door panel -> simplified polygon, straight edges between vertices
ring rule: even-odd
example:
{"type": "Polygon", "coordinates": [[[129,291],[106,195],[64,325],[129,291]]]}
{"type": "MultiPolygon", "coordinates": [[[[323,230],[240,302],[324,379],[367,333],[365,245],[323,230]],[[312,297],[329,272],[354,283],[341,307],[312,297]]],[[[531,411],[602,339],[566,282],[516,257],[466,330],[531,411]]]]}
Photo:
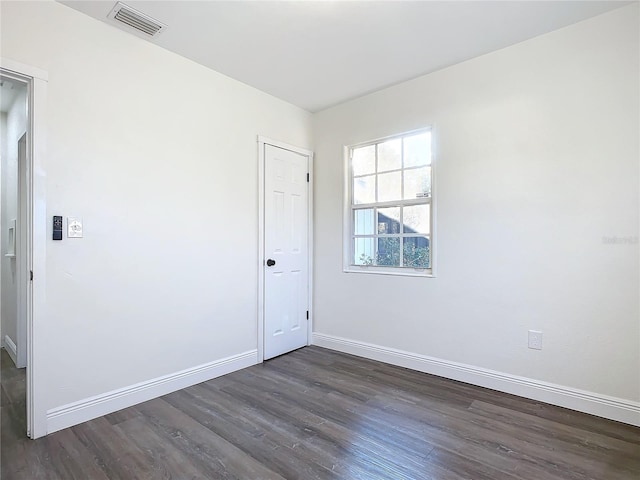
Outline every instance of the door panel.
{"type": "Polygon", "coordinates": [[[265,144],[265,252],[265,259],[275,261],[273,265],[264,264],[264,310],[264,358],[268,359],[307,345],[308,275],[308,196],[307,169],[308,157],[288,150],[265,144]]]}

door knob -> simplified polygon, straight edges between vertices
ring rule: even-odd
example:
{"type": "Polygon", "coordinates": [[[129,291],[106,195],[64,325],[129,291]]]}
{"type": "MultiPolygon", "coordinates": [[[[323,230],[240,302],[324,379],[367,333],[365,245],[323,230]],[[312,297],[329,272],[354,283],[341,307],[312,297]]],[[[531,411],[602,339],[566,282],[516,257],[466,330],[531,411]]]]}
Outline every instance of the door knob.
{"type": "Polygon", "coordinates": [[[276,264],[275,260],[271,259],[269,259],[266,261],[266,265],[269,266],[274,266],[276,264]]]}

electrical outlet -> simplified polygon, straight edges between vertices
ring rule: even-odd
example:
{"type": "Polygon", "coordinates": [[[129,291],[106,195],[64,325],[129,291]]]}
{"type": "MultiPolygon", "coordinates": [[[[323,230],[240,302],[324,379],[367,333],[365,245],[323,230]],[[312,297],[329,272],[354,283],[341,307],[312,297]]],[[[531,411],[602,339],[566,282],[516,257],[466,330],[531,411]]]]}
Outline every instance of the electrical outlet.
{"type": "Polygon", "coordinates": [[[542,350],[542,338],[543,332],[532,330],[528,330],[528,348],[538,350],[542,350]]]}

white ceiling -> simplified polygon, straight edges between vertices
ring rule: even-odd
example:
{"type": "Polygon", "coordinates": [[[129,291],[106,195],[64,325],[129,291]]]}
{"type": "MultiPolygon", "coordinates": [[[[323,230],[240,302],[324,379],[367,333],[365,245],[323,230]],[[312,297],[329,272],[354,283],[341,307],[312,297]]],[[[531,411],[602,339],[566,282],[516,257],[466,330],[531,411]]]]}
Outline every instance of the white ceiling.
{"type": "MultiPolygon", "coordinates": [[[[534,37],[630,3],[626,1],[383,1],[374,2],[332,1],[125,1],[126,4],[168,25],[165,31],[150,41],[228,76],[313,112],[380,89],[534,37]]],[[[117,1],[61,1],[66,5],[107,23],[114,24],[106,17],[117,1]]]]}

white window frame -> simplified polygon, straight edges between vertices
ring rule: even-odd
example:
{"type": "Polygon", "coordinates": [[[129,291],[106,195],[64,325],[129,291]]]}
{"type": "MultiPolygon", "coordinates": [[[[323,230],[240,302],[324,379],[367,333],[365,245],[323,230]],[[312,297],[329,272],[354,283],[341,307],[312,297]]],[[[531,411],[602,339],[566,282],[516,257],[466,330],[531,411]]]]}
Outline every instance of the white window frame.
{"type": "Polygon", "coordinates": [[[357,273],[435,278],[436,274],[436,186],[435,178],[436,162],[436,145],[435,130],[433,125],[430,126],[355,144],[345,146],[343,152],[344,162],[343,241],[343,272],[348,273],[357,273]],[[395,139],[418,134],[431,131],[431,197],[426,200],[415,201],[411,200],[402,200],[395,202],[377,202],[368,206],[383,207],[429,203],[431,205],[429,245],[430,253],[430,268],[395,267],[372,265],[356,265],[352,264],[353,252],[353,213],[355,209],[353,203],[353,172],[351,164],[351,153],[353,149],[368,146],[395,139]]]}

